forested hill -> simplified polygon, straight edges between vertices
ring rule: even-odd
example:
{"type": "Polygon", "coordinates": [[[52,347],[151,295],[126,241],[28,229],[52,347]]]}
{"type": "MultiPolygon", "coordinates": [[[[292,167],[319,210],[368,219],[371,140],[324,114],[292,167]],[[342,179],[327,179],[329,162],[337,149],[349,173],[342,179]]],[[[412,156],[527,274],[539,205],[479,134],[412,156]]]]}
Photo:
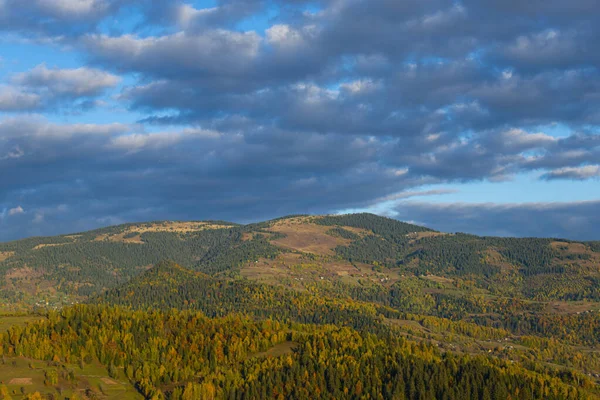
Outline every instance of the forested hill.
{"type": "Polygon", "coordinates": [[[222,221],[184,222],[155,222],[123,225],[75,234],[52,237],[40,237],[0,244],[0,301],[29,307],[47,303],[55,306],[81,300],[127,282],[162,260],[169,259],[192,270],[216,277],[240,278],[302,290],[317,285],[349,286],[356,290],[387,290],[403,283],[410,276],[428,276],[432,282],[446,280],[459,284],[466,283],[494,295],[520,297],[533,300],[596,300],[600,298],[600,249],[597,242],[583,243],[553,239],[527,239],[480,237],[464,234],[448,234],[370,214],[353,214],[337,216],[292,216],[244,226],[222,221]]]}
{"type": "MultiPolygon", "coordinates": [[[[0,332],[0,376],[14,376],[21,383],[29,375],[40,392],[87,398],[214,399],[296,398],[301,399],[600,399],[600,250],[597,243],[582,243],[556,239],[515,239],[444,233],[369,214],[337,216],[292,216],[250,225],[238,225],[225,222],[157,222],[117,226],[79,234],[29,239],[0,245],[2,312],[33,310],[34,315],[13,314],[0,320],[8,331],[0,332]]],[[[32,398],[9,383],[7,390],[0,381],[0,397],[32,398]]]]}

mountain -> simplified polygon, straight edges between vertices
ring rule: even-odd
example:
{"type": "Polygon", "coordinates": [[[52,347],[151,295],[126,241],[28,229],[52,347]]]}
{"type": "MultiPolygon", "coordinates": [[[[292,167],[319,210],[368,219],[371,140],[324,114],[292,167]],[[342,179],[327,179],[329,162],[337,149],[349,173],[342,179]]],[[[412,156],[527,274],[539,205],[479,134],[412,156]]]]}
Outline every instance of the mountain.
{"type": "Polygon", "coordinates": [[[600,398],[600,248],[597,241],[585,243],[558,239],[481,237],[460,233],[448,234],[367,213],[336,216],[291,216],[254,224],[240,225],[219,221],[129,224],[66,236],[30,239],[0,244],[1,292],[5,310],[34,311],[38,314],[13,314],[0,320],[10,331],[0,335],[0,352],[34,366],[19,370],[22,375],[46,374],[47,367],[35,368],[35,362],[44,362],[56,370],[58,386],[47,385],[47,393],[84,392],[88,398],[108,398],[118,390],[156,399],[237,398],[507,399],[600,398]],[[108,380],[90,384],[90,376],[108,380]]]}
{"type": "Polygon", "coordinates": [[[597,242],[581,243],[556,239],[528,239],[481,237],[464,234],[448,234],[370,214],[355,214],[342,216],[293,216],[245,226],[221,221],[189,222],[157,222],[123,225],[70,235],[33,238],[0,244],[0,297],[6,303],[32,305],[46,302],[58,305],[84,299],[126,282],[162,260],[168,259],[193,270],[214,276],[242,278],[295,288],[330,285],[352,286],[361,291],[382,291],[403,283],[407,277],[425,276],[432,285],[453,286],[469,284],[491,295],[516,297],[538,301],[559,300],[598,300],[600,296],[600,247],[597,242]]]}

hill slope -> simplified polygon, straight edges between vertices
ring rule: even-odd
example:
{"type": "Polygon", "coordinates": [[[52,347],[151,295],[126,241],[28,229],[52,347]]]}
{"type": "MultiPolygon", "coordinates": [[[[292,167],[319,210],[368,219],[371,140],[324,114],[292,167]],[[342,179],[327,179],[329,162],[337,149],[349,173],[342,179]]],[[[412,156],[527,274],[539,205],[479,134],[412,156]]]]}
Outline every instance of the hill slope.
{"type": "MultiPolygon", "coordinates": [[[[85,385],[85,377],[68,378],[75,363],[80,374],[97,364],[122,386],[132,385],[147,398],[321,398],[507,398],[597,398],[600,394],[600,306],[599,300],[600,254],[597,244],[551,239],[525,239],[480,237],[463,234],[447,234],[369,214],[339,216],[293,216],[244,226],[220,222],[160,222],[124,225],[74,235],[30,239],[0,245],[4,302],[40,309],[63,308],[59,313],[48,311],[44,320],[0,334],[0,351],[12,358],[18,354],[56,368],[60,383],[75,388],[85,385]],[[73,301],[87,304],[62,308],[73,301]]],[[[98,390],[88,388],[95,397],[102,398],[98,390]]]]}
{"type": "Polygon", "coordinates": [[[159,222],[123,225],[72,235],[29,239],[0,244],[0,297],[11,303],[60,305],[95,295],[128,281],[162,260],[169,259],[194,270],[215,276],[239,277],[303,290],[310,286],[327,284],[388,289],[409,276],[427,276],[432,282],[445,286],[473,285],[489,294],[542,301],[557,300],[600,300],[600,250],[596,243],[582,243],[550,239],[526,239],[479,237],[465,234],[446,234],[370,214],[355,214],[340,216],[295,216],[244,226],[220,221],[208,222],[159,222]]]}
{"type": "MultiPolygon", "coordinates": [[[[516,300],[484,296],[466,289],[462,291],[431,293],[413,283],[367,299],[351,287],[333,287],[301,291],[244,280],[223,279],[191,271],[171,262],[163,262],[133,280],[89,301],[142,310],[198,310],[210,317],[220,317],[240,313],[258,320],[268,319],[288,324],[296,323],[343,326],[358,330],[362,335],[375,334],[381,337],[403,337],[409,340],[424,342],[446,353],[478,355],[493,360],[507,360],[517,363],[520,368],[561,375],[574,373],[578,376],[600,377],[600,352],[596,349],[600,344],[600,313],[559,313],[542,303],[529,303],[516,300]],[[430,301],[432,308],[423,307],[430,301]]],[[[427,278],[414,278],[422,281],[426,286],[427,278]]]]}

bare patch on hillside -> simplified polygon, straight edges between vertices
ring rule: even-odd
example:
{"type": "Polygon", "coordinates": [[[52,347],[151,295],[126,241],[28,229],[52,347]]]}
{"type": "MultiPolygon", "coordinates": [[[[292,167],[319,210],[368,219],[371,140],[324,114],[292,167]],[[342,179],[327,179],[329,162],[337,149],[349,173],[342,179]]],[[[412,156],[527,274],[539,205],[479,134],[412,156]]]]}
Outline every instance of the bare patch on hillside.
{"type": "Polygon", "coordinates": [[[44,270],[34,269],[27,266],[20,268],[13,268],[7,271],[5,275],[5,284],[2,288],[14,290],[30,295],[37,295],[41,293],[51,294],[55,294],[57,291],[55,282],[46,278],[44,270]]]}
{"type": "Polygon", "coordinates": [[[551,243],[552,248],[559,253],[559,260],[555,260],[558,264],[575,266],[576,267],[581,267],[589,272],[597,273],[600,269],[600,253],[595,252],[590,249],[584,243],[573,243],[567,242],[555,241],[551,243]]]}
{"type": "Polygon", "coordinates": [[[245,241],[253,240],[254,239],[258,237],[256,236],[261,236],[268,239],[272,236],[272,233],[266,232],[244,232],[242,235],[242,240],[245,241]]]}
{"type": "Polygon", "coordinates": [[[137,244],[145,244],[141,239],[141,234],[131,235],[136,232],[123,232],[125,233],[113,234],[105,234],[97,236],[93,241],[106,241],[117,242],[137,244]]]}
{"type": "Polygon", "coordinates": [[[320,255],[335,255],[334,248],[340,245],[345,246],[349,244],[351,240],[331,236],[326,233],[331,227],[298,222],[294,219],[278,221],[271,226],[270,230],[287,236],[283,238],[278,238],[270,241],[275,245],[298,251],[320,255]]]}
{"type": "Polygon", "coordinates": [[[207,222],[181,222],[167,221],[167,222],[148,224],[142,224],[130,227],[125,232],[124,234],[136,232],[142,233],[149,232],[160,232],[183,233],[188,233],[209,230],[231,228],[235,226],[231,225],[218,224],[207,222]]]}
{"type": "Polygon", "coordinates": [[[584,301],[577,302],[557,301],[548,302],[544,312],[548,312],[560,314],[579,314],[591,312],[600,310],[600,303],[584,301]]]}
{"type": "Polygon", "coordinates": [[[554,249],[564,251],[570,253],[582,254],[583,253],[588,253],[589,251],[586,246],[582,243],[573,243],[558,241],[554,241],[550,244],[554,249]]]}
{"type": "Polygon", "coordinates": [[[392,319],[386,318],[385,321],[388,325],[399,327],[405,330],[407,329],[411,329],[420,332],[428,332],[428,330],[419,323],[419,322],[411,320],[392,319]]]}
{"type": "Polygon", "coordinates": [[[481,252],[482,261],[487,264],[496,266],[501,268],[502,273],[506,273],[512,271],[516,269],[514,265],[508,262],[496,249],[492,248],[488,248],[481,252]]]}
{"type": "Polygon", "coordinates": [[[0,262],[4,261],[9,258],[13,256],[15,253],[14,251],[11,251],[7,252],[0,252],[0,262]]]}
{"type": "Polygon", "coordinates": [[[440,232],[424,231],[426,232],[415,232],[407,234],[408,235],[406,236],[413,240],[409,243],[413,243],[421,239],[449,235],[448,233],[440,232]]]}
{"type": "Polygon", "coordinates": [[[422,278],[438,283],[448,285],[452,285],[454,281],[451,279],[439,276],[433,275],[426,275],[422,278]]]}
{"type": "Polygon", "coordinates": [[[372,232],[365,229],[353,227],[345,226],[341,226],[339,227],[349,231],[350,231],[362,237],[366,236],[367,235],[372,234],[372,232]]]}
{"type": "Polygon", "coordinates": [[[33,385],[32,378],[14,378],[7,382],[11,385],[33,385]]]}
{"type": "Polygon", "coordinates": [[[141,237],[142,233],[155,232],[177,233],[180,234],[205,231],[209,230],[231,228],[234,226],[204,222],[174,222],[168,221],[159,223],[146,223],[138,225],[130,226],[118,234],[101,234],[95,237],[93,241],[107,241],[123,243],[138,244],[145,244],[141,237]]]}
{"type": "Polygon", "coordinates": [[[34,247],[33,246],[33,250],[38,250],[47,247],[53,247],[62,246],[71,243],[51,243],[47,244],[39,244],[34,247]]]}
{"type": "Polygon", "coordinates": [[[284,355],[291,354],[296,347],[299,346],[297,342],[289,341],[275,345],[266,351],[252,355],[251,357],[255,357],[259,358],[266,357],[278,357],[284,355]]]}
{"type": "Polygon", "coordinates": [[[112,379],[105,377],[99,379],[105,384],[108,385],[116,385],[119,383],[112,379]]]}
{"type": "Polygon", "coordinates": [[[311,216],[300,216],[296,217],[286,218],[278,220],[277,220],[273,222],[272,226],[283,224],[286,225],[294,225],[311,224],[315,217],[311,216]]]}
{"type": "Polygon", "coordinates": [[[44,274],[42,271],[33,269],[26,266],[21,268],[15,268],[8,270],[5,276],[9,279],[27,279],[29,280],[42,277],[44,274]]]}

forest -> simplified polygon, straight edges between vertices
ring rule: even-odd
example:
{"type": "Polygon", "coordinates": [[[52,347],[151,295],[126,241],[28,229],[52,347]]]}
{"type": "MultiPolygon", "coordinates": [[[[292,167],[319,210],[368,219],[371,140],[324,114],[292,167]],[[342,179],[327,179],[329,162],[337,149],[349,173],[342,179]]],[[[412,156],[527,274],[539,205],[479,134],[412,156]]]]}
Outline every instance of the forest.
{"type": "Polygon", "coordinates": [[[23,327],[13,327],[0,337],[2,355],[8,357],[16,355],[51,361],[53,370],[54,384],[68,384],[68,372],[64,373],[62,363],[86,363],[96,358],[106,366],[113,379],[123,375],[132,382],[143,396],[150,399],[256,399],[260,398],[335,399],[462,399],[466,398],[493,399],[580,399],[596,395],[595,384],[585,377],[540,366],[534,371],[499,359],[440,352],[437,348],[390,335],[378,336],[332,325],[285,324],[270,319],[257,321],[235,314],[219,318],[208,318],[202,313],[186,311],[133,311],[116,307],[81,305],[48,315],[46,320],[23,327]],[[281,343],[290,343],[289,349],[276,357],[261,355],[281,343]]]}
{"type": "Polygon", "coordinates": [[[600,253],[597,243],[545,238],[501,238],[439,232],[367,213],[336,216],[296,215],[244,226],[223,221],[159,221],[123,225],[50,238],[34,238],[0,244],[0,399],[264,399],[600,399],[600,253]]]}

